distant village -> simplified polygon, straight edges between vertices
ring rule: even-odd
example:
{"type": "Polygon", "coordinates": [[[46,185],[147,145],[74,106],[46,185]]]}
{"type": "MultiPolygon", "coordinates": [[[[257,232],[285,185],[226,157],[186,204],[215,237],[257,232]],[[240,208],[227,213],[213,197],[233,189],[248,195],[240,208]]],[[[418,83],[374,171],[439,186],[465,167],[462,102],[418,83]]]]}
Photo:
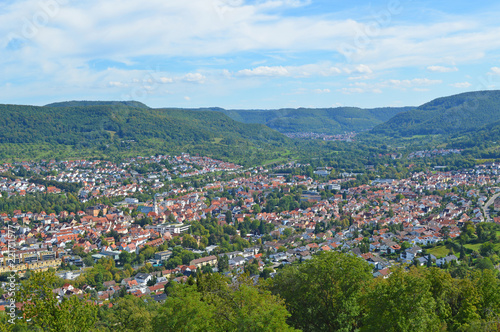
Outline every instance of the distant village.
{"type": "Polygon", "coordinates": [[[311,139],[317,139],[327,141],[344,141],[351,142],[355,137],[357,133],[355,132],[348,132],[341,134],[334,135],[322,133],[308,132],[298,132],[296,133],[285,133],[283,134],[290,138],[311,139]]]}

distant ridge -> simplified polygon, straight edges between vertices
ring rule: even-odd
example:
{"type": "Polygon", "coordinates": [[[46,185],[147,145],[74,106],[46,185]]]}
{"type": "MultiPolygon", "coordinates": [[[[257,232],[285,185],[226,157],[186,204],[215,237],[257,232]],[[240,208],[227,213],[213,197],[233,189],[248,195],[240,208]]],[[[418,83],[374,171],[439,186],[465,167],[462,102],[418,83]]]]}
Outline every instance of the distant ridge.
{"type": "Polygon", "coordinates": [[[291,141],[284,135],[261,124],[245,124],[238,122],[219,112],[209,112],[169,109],[152,109],[138,102],[114,102],[76,101],[52,104],[44,107],[16,105],[0,105],[0,156],[7,158],[31,158],[41,156],[38,152],[42,147],[51,149],[43,157],[50,157],[66,155],[104,154],[119,156],[123,153],[129,154],[172,153],[188,152],[232,160],[248,164],[257,164],[269,156],[273,160],[285,149],[291,147],[291,141]],[[143,106],[139,108],[130,105],[143,106]],[[22,153],[23,149],[29,153],[22,153]]]}
{"type": "Polygon", "coordinates": [[[491,91],[485,91],[469,92],[435,99],[413,110],[398,114],[388,121],[375,127],[371,132],[377,134],[383,134],[388,136],[403,137],[407,137],[417,135],[423,135],[440,134],[445,135],[472,132],[480,129],[490,124],[500,121],[500,90],[493,90],[491,91]]]}
{"type": "Polygon", "coordinates": [[[211,111],[222,112],[234,120],[245,123],[257,123],[264,124],[271,128],[283,133],[292,132],[309,132],[333,134],[337,134],[354,131],[358,132],[369,130],[400,113],[414,109],[416,107],[407,107],[393,108],[389,107],[383,108],[364,109],[353,107],[321,108],[302,108],[294,109],[290,108],[263,110],[256,109],[246,110],[225,109],[215,107],[211,108],[202,108],[197,110],[202,111],[211,111]]]}
{"type": "MultiPolygon", "coordinates": [[[[354,131],[358,132],[370,130],[388,120],[399,113],[409,111],[416,107],[403,107],[395,108],[389,107],[381,108],[363,109],[355,107],[320,108],[299,108],[295,109],[291,108],[273,109],[226,109],[218,107],[205,107],[203,108],[168,108],[172,110],[187,111],[200,111],[219,112],[224,114],[236,121],[248,124],[263,124],[281,133],[310,132],[332,134],[339,134],[354,131]]],[[[120,105],[140,109],[152,109],[139,101],[66,101],[48,104],[46,107],[77,107],[100,106],[115,106],[120,105]]]]}
{"type": "Polygon", "coordinates": [[[45,107],[76,107],[97,106],[121,105],[122,105],[139,109],[150,109],[147,105],[137,101],[65,101],[63,102],[57,102],[45,105],[45,107]]]}

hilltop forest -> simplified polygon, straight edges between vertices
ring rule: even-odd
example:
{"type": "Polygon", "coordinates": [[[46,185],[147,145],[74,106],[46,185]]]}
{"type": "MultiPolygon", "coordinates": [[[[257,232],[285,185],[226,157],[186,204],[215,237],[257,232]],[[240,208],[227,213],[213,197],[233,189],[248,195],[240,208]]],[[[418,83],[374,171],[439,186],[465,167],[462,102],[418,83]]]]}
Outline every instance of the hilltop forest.
{"type": "Polygon", "coordinates": [[[103,156],[166,153],[178,153],[185,152],[228,159],[245,164],[254,163],[258,160],[272,159],[280,155],[282,151],[293,147],[293,143],[285,136],[261,124],[241,124],[220,113],[165,109],[151,109],[143,107],[134,102],[119,104],[111,102],[103,105],[95,105],[91,102],[84,102],[84,106],[70,106],[75,104],[70,102],[52,107],[44,107],[9,105],[0,105],[2,116],[0,120],[0,156],[3,160],[11,158],[39,158],[90,156],[103,156]]]}
{"type": "Polygon", "coordinates": [[[44,107],[13,105],[0,105],[0,159],[5,160],[89,158],[110,159],[142,155],[191,153],[249,166],[296,161],[307,163],[319,167],[330,164],[337,169],[363,172],[367,165],[375,166],[391,164],[397,168],[405,165],[404,157],[413,151],[438,149],[461,149],[460,155],[423,161],[428,165],[446,165],[454,167],[472,164],[478,159],[499,159],[500,123],[500,91],[481,91],[440,98],[418,107],[366,109],[355,108],[256,110],[228,110],[213,108],[192,110],[176,109],[153,109],[136,101],[74,101],[50,104],[44,107]],[[353,141],[326,141],[318,139],[291,139],[276,130],[287,132],[337,133],[347,131],[360,131],[353,141]]]}

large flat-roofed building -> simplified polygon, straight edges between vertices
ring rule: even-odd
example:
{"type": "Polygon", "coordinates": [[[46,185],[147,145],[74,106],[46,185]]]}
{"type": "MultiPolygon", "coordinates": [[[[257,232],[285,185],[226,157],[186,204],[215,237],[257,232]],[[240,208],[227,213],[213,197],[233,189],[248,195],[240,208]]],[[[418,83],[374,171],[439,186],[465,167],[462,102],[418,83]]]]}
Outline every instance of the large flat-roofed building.
{"type": "Polygon", "coordinates": [[[195,259],[190,262],[190,265],[193,265],[197,267],[197,268],[201,268],[201,267],[206,265],[215,266],[217,263],[217,256],[211,255],[213,256],[202,257],[198,259],[195,259]]]}
{"type": "Polygon", "coordinates": [[[150,225],[146,226],[147,229],[151,229],[160,233],[160,234],[164,234],[168,232],[171,234],[176,233],[176,234],[180,234],[185,232],[188,231],[191,225],[182,224],[182,223],[173,224],[169,224],[165,223],[165,224],[154,225],[150,225]]]}
{"type": "Polygon", "coordinates": [[[166,251],[156,252],[154,255],[154,259],[157,260],[162,260],[160,261],[168,260],[172,254],[172,252],[168,250],[166,251]]]}

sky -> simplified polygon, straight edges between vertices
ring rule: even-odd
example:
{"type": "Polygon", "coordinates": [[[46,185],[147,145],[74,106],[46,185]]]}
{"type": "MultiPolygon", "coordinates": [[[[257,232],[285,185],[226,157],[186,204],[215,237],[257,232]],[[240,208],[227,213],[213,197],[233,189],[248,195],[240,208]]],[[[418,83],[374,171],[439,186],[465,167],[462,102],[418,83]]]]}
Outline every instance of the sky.
{"type": "Polygon", "coordinates": [[[68,100],[138,100],[152,107],[217,107],[241,109],[259,109],[354,106],[358,107],[417,106],[436,98],[465,92],[500,88],[500,4],[496,1],[444,1],[385,0],[379,1],[309,0],[93,0],[3,0],[0,4],[0,103],[39,105],[68,100]]]}

